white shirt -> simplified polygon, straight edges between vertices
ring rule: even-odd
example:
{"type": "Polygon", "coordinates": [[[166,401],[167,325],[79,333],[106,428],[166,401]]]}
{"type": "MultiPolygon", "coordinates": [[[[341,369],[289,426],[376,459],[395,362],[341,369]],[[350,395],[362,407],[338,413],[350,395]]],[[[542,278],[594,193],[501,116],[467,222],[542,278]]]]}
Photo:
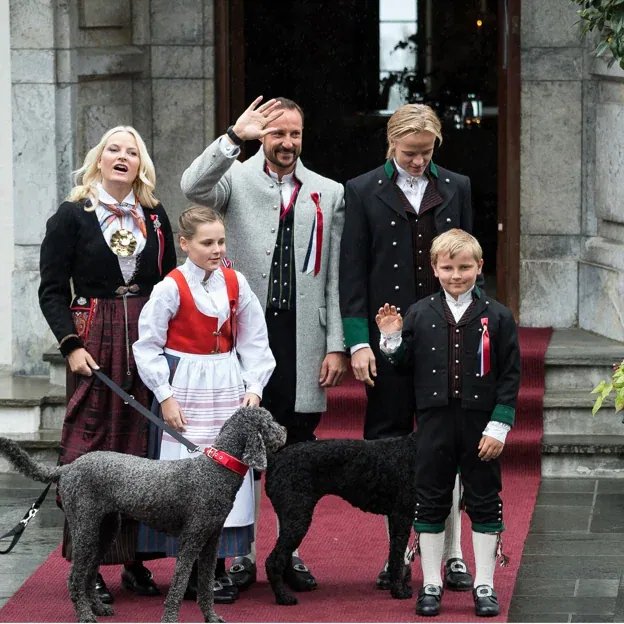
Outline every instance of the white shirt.
{"type": "Polygon", "coordinates": [[[280,182],[278,174],[269,169],[267,170],[271,178],[279,185],[281,196],[281,202],[284,209],[288,206],[292,197],[295,187],[294,171],[288,174],[283,175],[280,182]]]}
{"type": "Polygon", "coordinates": [[[427,185],[429,181],[425,175],[415,177],[410,175],[407,171],[400,167],[394,158],[393,162],[398,173],[396,183],[406,197],[416,213],[419,213],[420,207],[427,185]]]}
{"type": "MultiPolygon", "coordinates": [[[[139,319],[139,339],[132,346],[138,370],[143,381],[160,403],[173,394],[169,381],[170,372],[168,363],[163,356],[169,321],[177,313],[180,303],[178,287],[173,278],[165,277],[161,282],[155,285],[151,297],[142,310],[139,319]]],[[[257,298],[242,273],[236,272],[239,284],[239,295],[237,317],[236,349],[246,390],[261,397],[263,391],[275,367],[275,360],[268,344],[268,338],[264,314],[257,298]]],[[[205,271],[188,260],[179,268],[187,280],[191,293],[199,311],[206,315],[218,318],[219,327],[228,319],[230,311],[225,279],[221,270],[215,271],[204,281],[205,271]]]]}

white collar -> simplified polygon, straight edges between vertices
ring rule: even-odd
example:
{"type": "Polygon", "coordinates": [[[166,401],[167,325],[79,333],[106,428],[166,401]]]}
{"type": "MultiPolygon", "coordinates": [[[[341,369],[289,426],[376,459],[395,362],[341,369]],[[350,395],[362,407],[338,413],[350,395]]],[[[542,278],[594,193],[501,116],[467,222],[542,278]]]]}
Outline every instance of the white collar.
{"type": "Polygon", "coordinates": [[[187,256],[187,258],[184,264],[185,270],[188,272],[188,276],[194,281],[201,283],[208,282],[212,281],[214,277],[218,270],[211,273],[207,279],[205,277],[206,271],[195,264],[187,256]]]}
{"type": "Polygon", "coordinates": [[[100,181],[97,184],[98,200],[106,204],[112,204],[116,205],[121,204],[128,204],[134,206],[136,201],[135,196],[133,190],[124,198],[122,202],[119,202],[106,191],[100,181]]]}
{"type": "Polygon", "coordinates": [[[428,180],[425,174],[416,177],[411,175],[397,164],[396,159],[393,159],[393,162],[398,174],[399,181],[409,183],[411,186],[415,183],[419,184],[420,183],[427,182],[428,180]]]}
{"type": "Polygon", "coordinates": [[[459,307],[466,304],[471,302],[472,298],[472,293],[474,289],[474,284],[468,291],[459,295],[457,299],[456,299],[450,294],[445,290],[444,291],[446,300],[449,305],[452,304],[459,307]]]}
{"type": "Polygon", "coordinates": [[[271,170],[267,165],[267,170],[271,178],[283,184],[292,184],[294,176],[295,170],[289,173],[282,176],[280,181],[278,174],[271,170]]]}

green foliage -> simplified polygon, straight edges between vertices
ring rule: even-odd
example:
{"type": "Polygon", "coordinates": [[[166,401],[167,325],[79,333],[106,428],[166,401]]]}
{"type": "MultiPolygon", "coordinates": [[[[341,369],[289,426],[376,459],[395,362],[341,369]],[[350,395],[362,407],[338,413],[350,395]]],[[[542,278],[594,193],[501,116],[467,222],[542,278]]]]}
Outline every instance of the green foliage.
{"type": "Polygon", "coordinates": [[[615,390],[615,410],[618,412],[624,409],[624,360],[618,365],[616,365],[611,379],[608,381],[603,380],[592,390],[592,394],[598,394],[591,412],[594,416],[602,406],[604,400],[615,390]]]}
{"type": "Polygon", "coordinates": [[[600,56],[609,50],[612,56],[608,63],[609,68],[616,60],[624,70],[624,0],[571,0],[581,7],[577,12],[581,19],[581,31],[584,37],[588,32],[596,30],[599,34],[599,42],[595,50],[595,55],[600,56]]]}

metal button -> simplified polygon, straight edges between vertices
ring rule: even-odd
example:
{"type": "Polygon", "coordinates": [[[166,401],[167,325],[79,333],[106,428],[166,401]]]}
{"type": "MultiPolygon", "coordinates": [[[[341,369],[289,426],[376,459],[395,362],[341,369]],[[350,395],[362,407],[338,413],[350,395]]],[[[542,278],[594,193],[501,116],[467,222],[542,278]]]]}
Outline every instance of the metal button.
{"type": "Polygon", "coordinates": [[[450,183],[450,179],[448,178],[446,178],[445,181],[446,183],[450,183]]]}
{"type": "Polygon", "coordinates": [[[433,396],[437,396],[437,392],[433,392],[433,396]]]}
{"type": "Polygon", "coordinates": [[[398,264],[394,264],[393,267],[394,269],[398,269],[398,264]]]}
{"type": "Polygon", "coordinates": [[[266,251],[266,255],[270,255],[271,254],[271,250],[267,249],[266,251]]]}
{"type": "Polygon", "coordinates": [[[435,347],[432,347],[432,351],[435,351],[436,350],[435,347]]]}
{"type": "Polygon", "coordinates": [[[397,242],[395,241],[393,241],[392,244],[392,246],[397,246],[397,242]]]}
{"type": "Polygon", "coordinates": [[[478,395],[474,395],[474,398],[477,399],[479,398],[478,395]]]}
{"type": "Polygon", "coordinates": [[[397,309],[396,307],[397,311],[401,312],[399,311],[401,311],[401,307],[397,307],[397,309]]]}
{"type": "Polygon", "coordinates": [[[382,179],[378,180],[378,184],[381,185],[382,184],[382,180],[380,180],[382,179]]]}
{"type": "Polygon", "coordinates": [[[399,285],[395,285],[395,289],[397,292],[400,288],[399,285]]]}
{"type": "Polygon", "coordinates": [[[278,280],[276,279],[274,279],[273,282],[275,284],[277,284],[278,280]]]}
{"type": "Polygon", "coordinates": [[[274,188],[274,185],[272,184],[270,184],[270,188],[274,188]]]}
{"type": "Polygon", "coordinates": [[[458,348],[459,348],[460,345],[459,344],[455,344],[455,347],[458,348]]]}
{"type": "Polygon", "coordinates": [[[421,287],[422,287],[422,283],[419,283],[418,286],[421,287]]]}
{"type": "Polygon", "coordinates": [[[267,277],[267,274],[266,273],[262,273],[262,277],[265,278],[267,277]]]}
{"type": "Polygon", "coordinates": [[[395,226],[396,224],[396,222],[395,221],[391,221],[391,226],[395,226]]]}
{"type": "Polygon", "coordinates": [[[271,233],[275,233],[276,229],[275,228],[271,228],[271,233]]]}
{"type": "Polygon", "coordinates": [[[451,221],[451,218],[447,218],[446,221],[448,223],[452,222],[451,221]]]}
{"type": "Polygon", "coordinates": [[[436,369],[433,369],[432,372],[434,374],[436,374],[436,369]]]}
{"type": "Polygon", "coordinates": [[[476,373],[475,377],[476,375],[476,377],[480,377],[480,373],[476,373]]]}

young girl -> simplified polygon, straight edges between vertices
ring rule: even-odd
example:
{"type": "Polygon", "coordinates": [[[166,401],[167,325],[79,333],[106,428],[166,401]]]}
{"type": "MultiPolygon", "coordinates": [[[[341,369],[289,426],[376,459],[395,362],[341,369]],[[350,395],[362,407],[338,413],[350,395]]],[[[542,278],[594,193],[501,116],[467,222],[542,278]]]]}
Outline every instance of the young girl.
{"type": "MultiPolygon", "coordinates": [[[[221,216],[211,208],[193,206],[183,212],[179,220],[180,248],[189,256],[184,264],[170,273],[154,290],[139,319],[139,338],[133,347],[138,370],[145,384],[154,394],[164,421],[197,445],[205,446],[213,443],[222,425],[238,407],[259,405],[263,390],[275,367],[275,361],[269,348],[265,319],[260,303],[241,274],[223,266],[225,250],[225,231],[221,216]]],[[[225,573],[224,558],[246,554],[253,539],[254,506],[252,471],[248,471],[224,527],[219,546],[215,586],[215,602],[233,602],[239,593],[225,573]]],[[[150,457],[169,460],[189,457],[187,449],[167,434],[155,429],[150,448],[150,457]]],[[[139,535],[139,549],[148,552],[165,552],[170,556],[177,555],[177,539],[142,526],[139,535]]],[[[195,565],[185,597],[195,600],[197,569],[195,565]]]]}

